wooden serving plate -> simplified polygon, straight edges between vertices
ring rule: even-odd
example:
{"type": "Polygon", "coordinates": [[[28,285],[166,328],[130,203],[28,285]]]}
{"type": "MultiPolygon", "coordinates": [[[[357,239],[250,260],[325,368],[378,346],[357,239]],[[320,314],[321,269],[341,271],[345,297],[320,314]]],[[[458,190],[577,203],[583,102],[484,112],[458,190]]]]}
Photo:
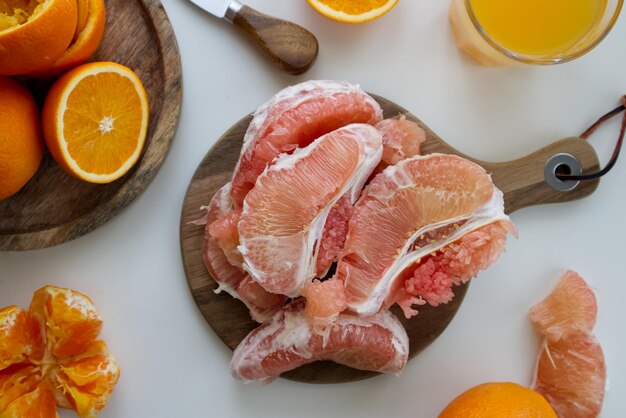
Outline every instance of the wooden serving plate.
{"type": "MultiPolygon", "coordinates": [[[[46,153],[40,168],[33,179],[17,194],[0,202],[0,250],[27,250],[52,246],[77,238],[103,225],[131,203],[148,185],[155,176],[169,150],[179,120],[182,91],[180,57],[173,29],[159,0],[106,0],[107,22],[103,41],[90,61],[114,61],[125,65],[134,70],[143,82],[148,95],[150,110],[150,119],[145,148],[137,164],[123,178],[106,185],[96,185],[80,181],[65,173],[55,162],[50,154],[46,153]]],[[[43,99],[51,81],[28,80],[36,98],[43,99]]]]}
{"type": "MultiPolygon", "coordinates": [[[[182,210],[180,230],[182,257],[187,280],[193,296],[205,319],[224,343],[233,350],[248,333],[259,325],[250,318],[246,305],[224,292],[215,295],[216,283],[206,270],[202,256],[204,228],[190,223],[205,215],[199,208],[209,203],[214,193],[230,180],[239,156],[244,135],[251,119],[249,115],[237,123],[221,137],[200,163],[188,187],[182,210]]],[[[462,154],[451,147],[408,111],[390,101],[378,96],[373,96],[381,104],[386,118],[402,114],[415,121],[426,130],[427,139],[422,147],[423,153],[445,153],[456,154],[477,162],[490,172],[495,183],[504,193],[507,214],[535,204],[566,202],[588,196],[598,187],[599,180],[581,183],[577,188],[569,192],[557,192],[544,182],[544,167],[549,158],[556,154],[563,152],[573,155],[582,163],[584,173],[597,170],[599,166],[597,155],[591,145],[579,138],[566,138],[519,160],[503,163],[492,163],[475,160],[462,154]]],[[[413,358],[434,341],[446,328],[460,307],[468,288],[468,284],[455,288],[455,297],[450,303],[434,308],[427,305],[419,307],[419,315],[407,321],[396,305],[392,310],[406,328],[410,341],[409,358],[413,358]]],[[[371,377],[377,373],[357,370],[330,362],[316,362],[281,375],[287,379],[311,383],[339,383],[355,381],[371,377]]]]}

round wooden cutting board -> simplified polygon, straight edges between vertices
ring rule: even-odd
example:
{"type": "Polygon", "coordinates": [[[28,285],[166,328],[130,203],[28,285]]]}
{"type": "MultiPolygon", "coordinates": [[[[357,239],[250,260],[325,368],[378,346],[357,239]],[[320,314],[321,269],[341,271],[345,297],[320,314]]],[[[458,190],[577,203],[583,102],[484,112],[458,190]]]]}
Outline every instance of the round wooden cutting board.
{"type": "MultiPolygon", "coordinates": [[[[247,116],[236,124],[218,140],[199,165],[189,185],[182,208],[180,231],[182,259],[187,280],[193,296],[204,317],[222,341],[229,347],[234,350],[247,334],[259,325],[251,319],[244,304],[225,293],[214,294],[217,285],[205,268],[202,255],[204,227],[192,223],[205,215],[200,206],[208,205],[214,193],[230,180],[239,156],[245,132],[252,117],[247,116]]],[[[571,153],[580,161],[584,172],[596,171],[599,164],[596,154],[591,145],[579,138],[570,138],[559,141],[526,157],[508,163],[491,163],[479,161],[465,156],[447,144],[413,115],[394,103],[378,96],[374,96],[383,108],[385,117],[392,117],[403,113],[426,129],[427,139],[421,148],[425,154],[438,152],[461,155],[479,163],[491,174],[496,185],[504,192],[507,213],[535,204],[563,202],[588,196],[597,188],[598,181],[585,182],[568,193],[557,192],[544,182],[544,166],[550,157],[561,152],[571,153]]],[[[427,305],[419,307],[419,314],[408,321],[396,306],[392,310],[406,328],[410,341],[410,351],[409,358],[413,358],[428,346],[443,332],[459,309],[469,286],[463,285],[455,289],[455,297],[451,303],[434,308],[427,305]]],[[[373,376],[377,373],[357,370],[330,362],[316,362],[286,373],[281,376],[296,381],[311,383],[340,383],[361,380],[373,376]]]]}
{"type": "MultiPolygon", "coordinates": [[[[122,178],[110,184],[98,185],[82,182],[65,173],[55,162],[49,153],[45,154],[41,167],[32,180],[17,194],[0,202],[0,250],[27,250],[52,246],[77,238],[103,225],[131,203],[148,185],[155,176],[169,150],[179,120],[182,90],[180,57],[173,30],[161,3],[157,0],[105,0],[107,20],[103,41],[90,61],[114,61],[127,66],[135,71],[143,82],[148,95],[150,110],[150,118],[146,144],[139,162],[122,178]]],[[[45,80],[25,80],[38,100],[42,101],[51,83],[45,80]]]]}

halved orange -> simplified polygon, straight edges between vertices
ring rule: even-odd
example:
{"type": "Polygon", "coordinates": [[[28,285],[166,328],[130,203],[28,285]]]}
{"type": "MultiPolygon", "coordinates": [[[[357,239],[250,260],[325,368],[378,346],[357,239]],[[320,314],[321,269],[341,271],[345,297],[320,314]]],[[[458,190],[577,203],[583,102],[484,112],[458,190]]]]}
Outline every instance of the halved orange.
{"type": "Polygon", "coordinates": [[[70,174],[83,180],[94,183],[109,183],[125,175],[138,160],[143,149],[148,128],[149,108],[147,94],[139,77],[130,69],[120,64],[109,62],[101,62],[81,65],[65,74],[53,85],[44,103],[42,118],[44,137],[51,152],[57,162],[70,174]]]}
{"type": "Polygon", "coordinates": [[[63,72],[86,62],[97,49],[101,41],[104,34],[106,19],[104,0],[78,0],[78,18],[76,32],[73,41],[61,57],[48,67],[29,75],[36,77],[50,77],[55,76],[63,72]]]}
{"type": "Polygon", "coordinates": [[[7,75],[27,74],[47,67],[60,57],[70,44],[76,31],[77,23],[77,0],[1,0],[0,5],[0,74],[7,75]]]}
{"type": "Polygon", "coordinates": [[[336,21],[347,23],[363,23],[377,18],[389,12],[398,2],[398,0],[370,0],[366,1],[356,0],[307,0],[308,3],[317,11],[326,17],[336,21]]]}

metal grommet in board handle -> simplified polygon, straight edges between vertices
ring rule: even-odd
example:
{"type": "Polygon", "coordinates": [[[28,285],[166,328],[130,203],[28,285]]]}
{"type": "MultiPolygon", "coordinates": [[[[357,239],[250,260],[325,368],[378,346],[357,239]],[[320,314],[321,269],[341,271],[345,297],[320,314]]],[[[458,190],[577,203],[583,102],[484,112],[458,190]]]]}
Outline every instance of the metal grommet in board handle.
{"type": "Polygon", "coordinates": [[[566,192],[574,190],[580,183],[580,180],[562,180],[556,171],[561,167],[567,168],[569,172],[568,175],[577,176],[582,175],[582,166],[579,160],[571,154],[565,153],[559,153],[550,158],[547,162],[544,169],[544,176],[546,183],[559,192],[566,192]]]}

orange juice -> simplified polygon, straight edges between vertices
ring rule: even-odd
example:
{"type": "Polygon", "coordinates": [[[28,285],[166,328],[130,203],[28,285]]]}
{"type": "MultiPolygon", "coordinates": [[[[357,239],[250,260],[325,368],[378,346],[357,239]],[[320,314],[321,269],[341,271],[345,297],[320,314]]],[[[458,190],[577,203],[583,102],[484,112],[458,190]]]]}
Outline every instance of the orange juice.
{"type": "Polygon", "coordinates": [[[621,10],[624,0],[452,0],[450,8],[450,19],[458,47],[483,64],[489,66],[539,64],[555,64],[577,58],[595,47],[608,33],[614,24],[621,10]]]}
{"type": "Polygon", "coordinates": [[[523,55],[551,55],[568,49],[583,39],[599,21],[605,10],[607,0],[469,0],[476,19],[490,37],[504,48],[523,55]]]}

